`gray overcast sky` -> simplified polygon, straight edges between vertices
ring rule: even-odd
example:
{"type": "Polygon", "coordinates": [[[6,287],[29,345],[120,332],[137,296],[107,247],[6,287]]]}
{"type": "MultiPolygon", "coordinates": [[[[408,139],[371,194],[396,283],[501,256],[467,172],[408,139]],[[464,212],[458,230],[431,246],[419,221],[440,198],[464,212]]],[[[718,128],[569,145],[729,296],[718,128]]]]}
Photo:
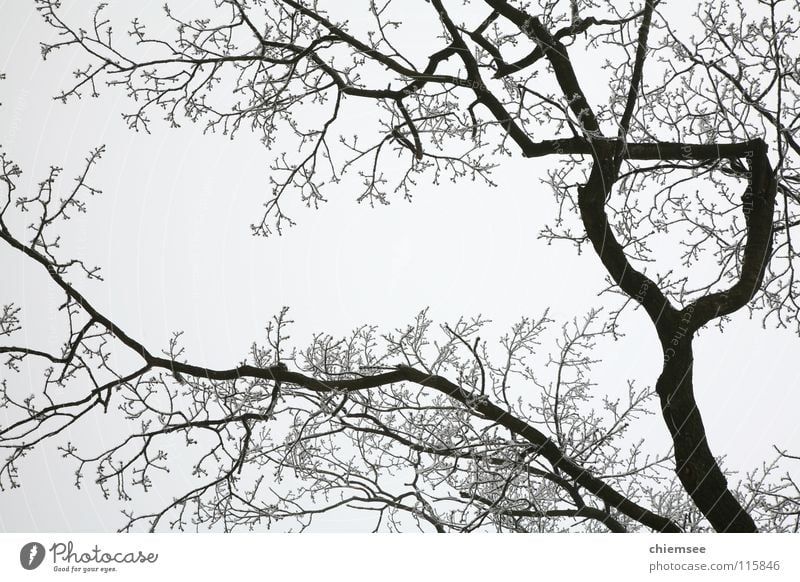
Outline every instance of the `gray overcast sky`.
{"type": "MultiPolygon", "coordinates": [[[[0,85],[0,144],[23,167],[22,191],[30,191],[53,164],[64,167],[67,181],[78,172],[88,150],[104,142],[109,147],[92,180],[104,192],[75,223],[63,248],[103,268],[104,283],[81,281],[78,286],[129,333],[156,351],[165,346],[172,332],[183,329],[190,359],[211,366],[231,366],[242,358],[253,340],[261,339],[268,319],[284,305],[291,306],[295,344],[301,347],[315,330],[342,335],[361,323],[374,323],[387,330],[407,323],[426,305],[437,324],[480,313],[494,321],[497,336],[522,315],[538,315],[550,306],[552,318],[563,322],[605,302],[595,297],[605,278],[595,255],[536,240],[539,227],[554,214],[548,189],[537,184],[544,162],[506,159],[495,174],[497,189],[470,182],[418,187],[412,204],[398,199],[391,206],[372,209],[354,202],[356,194],[340,186],[320,210],[296,212],[297,226],[279,238],[253,238],[248,227],[266,196],[269,155],[255,137],[244,132],[232,141],[188,124],[176,131],[157,123],[152,135],[128,131],[119,113],[130,108],[121,91],[105,90],[101,98],[61,104],[51,98],[66,85],[76,64],[62,58],[42,63],[38,43],[51,35],[29,2],[0,1],[0,71],[8,76],[0,85]]],[[[727,455],[730,466],[746,470],[769,458],[772,443],[797,451],[800,447],[796,416],[799,402],[798,338],[787,332],[766,329],[740,311],[723,335],[716,329],[704,331],[696,344],[696,388],[714,451],[727,455]]],[[[78,493],[72,485],[72,469],[50,445],[31,455],[22,470],[23,488],[0,494],[0,531],[113,529],[120,523],[113,503],[105,503],[92,484],[78,493]]],[[[630,377],[645,385],[654,383],[661,364],[655,337],[641,310],[625,316],[626,339],[601,346],[602,365],[598,370],[598,394],[618,388],[630,377]]],[[[51,348],[54,296],[42,273],[5,248],[0,248],[0,304],[15,300],[23,307],[26,337],[51,348]]],[[[661,417],[644,418],[640,429],[656,450],[668,441],[661,417]]],[[[102,442],[110,428],[99,423],[78,428],[74,438],[102,442]]],[[[162,2],[142,2],[143,19],[162,2]]]]}

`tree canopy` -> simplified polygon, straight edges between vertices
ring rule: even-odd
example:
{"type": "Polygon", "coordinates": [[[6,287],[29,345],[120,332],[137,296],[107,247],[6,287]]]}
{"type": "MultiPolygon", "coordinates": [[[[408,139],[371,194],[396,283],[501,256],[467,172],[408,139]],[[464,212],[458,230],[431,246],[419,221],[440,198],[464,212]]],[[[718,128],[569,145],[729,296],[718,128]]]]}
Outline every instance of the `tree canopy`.
{"type": "MultiPolygon", "coordinates": [[[[16,195],[21,170],[3,153],[1,174],[7,192],[0,213],[0,239],[46,271],[63,295],[68,328],[59,354],[12,342],[1,349],[12,372],[34,360],[46,363],[40,393],[22,398],[4,382],[3,403],[16,416],[0,429],[0,446],[10,453],[0,473],[0,485],[18,485],[17,463],[33,446],[100,412],[124,417],[132,429],[117,445],[88,456],[67,442],[60,450],[76,464],[79,485],[91,469],[104,494],[128,499],[153,487],[154,474],[174,466],[169,451],[186,444],[198,482],[153,513],[129,514],[123,529],[208,525],[226,528],[270,526],[281,519],[307,527],[317,515],[343,506],[375,513],[375,528],[404,529],[410,524],[438,531],[550,531],[577,525],[591,531],[795,531],[799,524],[800,492],[791,475],[770,464],[733,487],[709,441],[693,389],[693,339],[700,330],[747,309],[767,326],[798,328],[797,252],[792,241],[800,200],[800,67],[796,0],[700,2],[689,19],[684,6],[667,2],[448,0],[329,2],[285,0],[219,0],[199,6],[165,6],[163,23],[146,23],[134,14],[126,31],[118,31],[129,7],[102,4],[82,21],[62,1],[36,0],[55,37],[41,43],[44,58],[68,53],[84,63],[57,96],[63,103],[111,90],[124,92],[131,104],[122,116],[130,129],[151,132],[192,122],[234,138],[243,131],[256,133],[274,159],[264,208],[251,227],[255,235],[279,234],[296,222],[291,206],[320,206],[330,188],[350,174],[360,178],[356,201],[380,206],[443,180],[477,180],[490,187],[509,156],[548,168],[545,183],[519,184],[526,196],[555,197],[559,209],[539,235],[549,242],[592,251],[608,273],[608,291],[617,295],[611,315],[593,311],[562,326],[553,361],[541,361],[540,335],[555,323],[546,315],[524,318],[494,345],[482,338],[485,320],[466,318],[437,330],[424,310],[410,326],[387,333],[365,325],[343,339],[320,335],[306,348],[290,345],[288,311],[275,315],[265,345],[254,344],[245,362],[213,370],[184,354],[179,333],[161,355],[130,336],[80,292],[74,279],[99,273],[62,249],[59,226],[96,191],[90,176],[104,149],[92,151],[74,187],[63,189],[56,167],[33,194],[16,195]],[[652,389],[631,384],[623,401],[605,399],[599,410],[591,399],[594,344],[618,333],[619,313],[640,306],[659,338],[664,366],[652,389]],[[674,445],[666,456],[651,457],[632,433],[633,420],[649,411],[655,399],[674,445]],[[27,211],[32,226],[23,234],[9,226],[8,215],[27,211]],[[554,382],[543,381],[538,369],[547,363],[559,370],[554,382]]],[[[17,308],[8,304],[0,320],[0,335],[11,337],[21,326],[17,308]]],[[[797,462],[790,452],[777,450],[781,463],[797,462]]]]}

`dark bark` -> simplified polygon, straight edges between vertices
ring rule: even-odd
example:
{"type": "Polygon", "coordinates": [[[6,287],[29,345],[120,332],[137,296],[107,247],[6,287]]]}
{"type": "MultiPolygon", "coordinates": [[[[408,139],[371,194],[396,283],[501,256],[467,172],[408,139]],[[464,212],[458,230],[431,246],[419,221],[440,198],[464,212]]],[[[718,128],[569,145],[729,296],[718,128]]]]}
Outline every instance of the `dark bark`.
{"type": "Polygon", "coordinates": [[[587,234],[596,252],[614,281],[625,293],[642,305],[656,328],[663,349],[664,367],[656,385],[664,418],[673,440],[677,475],[698,508],[718,532],[757,532],[754,522],[729,490],[727,481],[709,446],[704,424],[693,393],[692,374],[693,362],[691,341],[696,330],[715,318],[735,312],[745,306],[759,289],[772,249],[772,218],[775,199],[775,184],[764,143],[756,139],[742,155],[750,164],[745,193],[742,198],[742,210],[747,224],[741,272],[735,284],[725,290],[704,296],[678,311],[653,281],[638,270],[629,262],[622,246],[616,239],[605,211],[605,202],[613,187],[617,174],[613,141],[596,142],[593,155],[594,165],[587,184],[579,189],[579,203],[581,215],[587,234]]]}
{"type": "MultiPolygon", "coordinates": [[[[317,23],[326,32],[305,46],[298,45],[294,34],[271,41],[249,20],[243,4],[235,3],[240,15],[262,46],[280,49],[279,58],[257,53],[220,57],[212,53],[186,60],[183,51],[175,59],[145,63],[105,61],[88,79],[106,68],[124,74],[171,62],[190,65],[195,73],[202,64],[215,66],[224,62],[292,64],[288,78],[308,79],[294,73],[304,58],[330,78],[331,83],[311,82],[311,94],[323,94],[330,86],[338,88],[338,100],[344,95],[393,101],[404,122],[394,127],[393,138],[420,159],[426,156],[417,126],[419,120],[403,100],[429,84],[472,90],[475,100],[468,109],[476,125],[474,107],[482,105],[526,157],[577,155],[592,156],[594,163],[588,183],[579,190],[579,207],[586,233],[608,273],[623,292],[640,303],[652,321],[661,342],[664,366],[656,384],[664,417],[673,440],[677,476],[701,512],[717,531],[755,531],[755,524],[730,491],[725,477],[711,450],[693,391],[693,334],[716,317],[731,314],[746,306],[760,287],[771,254],[775,184],[763,140],[757,139],[735,143],[629,142],[631,123],[638,105],[648,50],[647,41],[657,0],[644,0],[642,11],[612,22],[578,18],[577,9],[570,27],[550,32],[544,20],[529,13],[526,4],[509,0],[483,0],[493,12],[475,31],[466,31],[451,18],[441,0],[430,0],[450,40],[448,45],[430,56],[423,71],[392,54],[382,53],[374,43],[359,40],[340,25],[296,0],[282,0],[288,11],[317,23]],[[657,283],[630,263],[609,222],[605,206],[624,160],[671,160],[712,162],[734,158],[748,161],[747,187],[741,203],[747,225],[739,275],[732,287],[705,295],[684,307],[675,305],[657,283]],[[620,24],[641,18],[627,96],[616,138],[607,137],[587,98],[569,55],[573,37],[598,24],[620,24]],[[535,141],[510,106],[486,87],[484,62],[471,51],[466,36],[490,54],[496,65],[495,79],[524,70],[540,60],[547,61],[573,117],[573,137],[535,141]],[[402,88],[364,87],[323,58],[316,50],[327,42],[344,44],[405,81],[402,88]],[[508,64],[501,51],[482,35],[491,22],[502,18],[512,23],[535,44],[527,56],[508,64]],[[464,71],[456,76],[439,73],[439,66],[452,57],[460,59],[464,71]]],[[[244,365],[230,370],[211,370],[152,355],[91,306],[35,248],[13,241],[3,226],[0,236],[47,268],[58,285],[99,324],[144,358],[147,366],[135,374],[156,368],[170,370],[179,380],[182,374],[221,380],[249,377],[275,381],[274,404],[281,381],[316,391],[364,390],[396,382],[411,382],[441,392],[531,443],[531,451],[547,459],[560,476],[566,476],[604,501],[606,505],[656,530],[679,531],[676,524],[635,504],[562,453],[561,448],[532,425],[487,401],[476,400],[453,382],[406,366],[375,376],[325,381],[288,370],[285,366],[262,368],[244,365]]],[[[95,399],[107,406],[113,389],[126,379],[97,388],[78,405],[95,399]]],[[[780,129],[780,120],[748,99],[779,131],[797,151],[796,144],[780,129]]],[[[244,415],[236,421],[264,420],[272,414],[272,405],[267,415],[244,415]]],[[[585,516],[603,517],[590,508],[578,508],[585,516]]],[[[70,33],[50,10],[49,15],[63,32],[70,33]]],[[[55,405],[36,414],[41,415],[60,412],[55,405]]],[[[322,135],[338,115],[338,104],[322,135]]]]}
{"type": "Polygon", "coordinates": [[[664,367],[655,387],[661,402],[661,410],[674,444],[675,472],[692,500],[717,532],[756,532],[757,528],[753,520],[729,490],[727,480],[710,449],[703,421],[693,393],[693,358],[691,337],[685,335],[685,329],[680,327],[674,331],[674,337],[664,351],[665,360],[664,367]]]}
{"type": "MultiPolygon", "coordinates": [[[[269,367],[257,367],[245,364],[233,369],[215,370],[153,355],[145,346],[127,334],[98,310],[62,276],[42,254],[14,238],[0,219],[0,238],[44,267],[53,281],[65,292],[68,297],[87,312],[97,324],[102,325],[121,342],[144,360],[145,365],[130,375],[94,389],[82,399],[66,404],[55,404],[40,410],[29,417],[2,429],[7,432],[70,409],[86,406],[85,412],[96,406],[107,408],[113,391],[121,385],[154,369],[168,370],[174,375],[220,380],[231,380],[250,377],[298,386],[317,392],[358,391],[401,382],[410,382],[433,389],[460,402],[484,418],[494,422],[531,443],[531,452],[545,458],[555,469],[568,476],[579,486],[594,494],[609,507],[656,531],[678,533],[682,531],[674,522],[641,506],[563,454],[557,445],[537,428],[487,400],[479,400],[448,379],[405,366],[381,374],[347,379],[322,380],[289,370],[283,363],[269,367]]],[[[218,419],[192,422],[193,427],[214,427],[236,422],[264,421],[270,418],[272,410],[259,414],[246,414],[218,419]]],[[[182,431],[187,425],[173,425],[168,432],[182,431]]]]}
{"type": "Polygon", "coordinates": [[[773,213],[776,193],[774,178],[763,141],[744,154],[749,166],[746,189],[742,199],[742,209],[747,225],[741,272],[738,281],[728,289],[704,296],[686,307],[659,330],[664,356],[664,367],[656,385],[657,392],[661,400],[662,412],[673,440],[677,475],[697,506],[716,530],[722,532],[757,532],[755,523],[731,493],[726,480],[710,449],[702,419],[693,394],[693,362],[692,341],[694,332],[713,319],[739,310],[749,302],[760,287],[772,250],[773,213]]]}

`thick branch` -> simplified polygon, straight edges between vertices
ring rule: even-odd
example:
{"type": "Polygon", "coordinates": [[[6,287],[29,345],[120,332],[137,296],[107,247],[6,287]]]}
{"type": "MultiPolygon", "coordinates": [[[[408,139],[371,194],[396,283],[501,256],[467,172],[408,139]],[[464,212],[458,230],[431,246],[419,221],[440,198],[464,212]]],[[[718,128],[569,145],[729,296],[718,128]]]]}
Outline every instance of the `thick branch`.
{"type": "Polygon", "coordinates": [[[742,199],[742,210],[745,216],[746,226],[745,242],[740,275],[736,283],[726,290],[704,296],[682,310],[692,332],[698,329],[713,319],[738,311],[750,301],[760,288],[766,268],[772,255],[773,233],[773,219],[776,200],[776,183],[767,154],[766,144],[758,141],[746,156],[750,164],[750,170],[747,175],[747,187],[742,199]]]}
{"type": "MultiPolygon", "coordinates": [[[[263,368],[247,365],[225,370],[214,370],[152,355],[143,345],[126,334],[95,308],[76,290],[55,271],[43,255],[19,242],[4,227],[0,229],[0,238],[46,268],[51,278],[72,300],[86,310],[98,324],[103,326],[118,339],[144,359],[148,369],[161,368],[182,376],[191,376],[213,380],[233,380],[248,377],[295,385],[317,392],[348,392],[368,389],[400,382],[410,382],[436,390],[463,404],[484,418],[504,427],[534,445],[536,451],[551,463],[554,468],[570,476],[577,483],[612,507],[631,518],[657,531],[680,532],[680,528],[671,521],[638,505],[565,456],[554,442],[530,424],[483,398],[479,398],[443,377],[432,375],[404,365],[385,373],[357,378],[322,380],[291,371],[283,364],[263,368]]],[[[235,420],[255,420],[256,416],[249,416],[235,420]]]]}
{"type": "Polygon", "coordinates": [[[600,136],[600,128],[596,117],[584,94],[576,75],[566,47],[547,30],[538,19],[512,6],[505,0],[484,0],[487,4],[518,27],[535,41],[551,64],[557,80],[567,102],[581,125],[589,135],[600,136]]]}

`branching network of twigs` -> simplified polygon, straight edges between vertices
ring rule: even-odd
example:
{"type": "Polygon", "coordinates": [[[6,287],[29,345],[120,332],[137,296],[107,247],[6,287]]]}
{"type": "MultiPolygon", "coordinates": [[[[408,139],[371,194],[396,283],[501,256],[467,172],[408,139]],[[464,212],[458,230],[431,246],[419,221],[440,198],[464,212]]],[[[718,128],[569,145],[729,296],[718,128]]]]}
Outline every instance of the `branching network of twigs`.
{"type": "MultiPolygon", "coordinates": [[[[104,150],[93,151],[72,190],[62,191],[55,167],[33,196],[16,194],[21,171],[3,153],[0,239],[44,270],[64,296],[65,340],[58,354],[14,344],[0,348],[9,370],[44,362],[42,391],[21,398],[3,379],[2,401],[11,419],[0,427],[1,486],[18,486],[18,462],[37,444],[96,414],[122,415],[132,429],[113,447],[88,455],[68,442],[60,450],[77,464],[78,486],[89,470],[106,495],[132,501],[135,490],[149,490],[182,461],[198,482],[155,512],[127,512],[124,529],[270,526],[281,519],[305,529],[317,516],[346,506],[373,514],[378,529],[549,531],[573,528],[616,531],[796,531],[800,522],[800,492],[792,475],[777,465],[797,462],[786,450],[732,487],[708,441],[692,385],[693,337],[698,330],[746,308],[770,325],[798,329],[795,229],[800,199],[798,2],[790,0],[699,3],[691,19],[667,2],[644,0],[637,6],[603,1],[420,0],[414,3],[369,0],[359,7],[306,0],[217,0],[199,8],[164,7],[175,36],[154,33],[135,15],[126,35],[111,33],[118,6],[98,6],[86,26],[74,25],[61,1],[37,0],[38,9],[58,38],[41,44],[44,57],[77,50],[87,61],[57,98],[66,103],[110,88],[125,91],[134,105],[123,117],[130,128],[149,132],[163,120],[175,128],[186,120],[227,135],[253,131],[274,154],[270,193],[252,232],[265,236],[295,223],[287,209],[294,202],[316,207],[325,200],[324,191],[351,173],[362,181],[357,201],[384,205],[397,195],[409,197],[419,184],[472,178],[493,186],[492,175],[509,155],[552,161],[543,184],[528,195],[555,195],[559,211],[540,236],[592,249],[608,272],[608,290],[623,297],[610,316],[594,311],[563,326],[555,347],[541,348],[542,334],[554,324],[547,316],[523,319],[496,343],[483,339],[484,319],[464,319],[436,330],[426,313],[391,334],[363,326],[344,339],[318,336],[307,349],[288,346],[290,322],[285,309],[269,325],[267,339],[234,368],[216,370],[188,361],[177,333],[166,350],[155,354],[95,308],[77,288],[76,277],[100,278],[98,269],[61,256],[59,226],[99,191],[89,184],[90,171],[104,150]],[[595,343],[617,333],[617,317],[629,305],[640,305],[658,333],[665,365],[653,389],[629,385],[626,399],[595,401],[591,373],[595,343]],[[628,429],[656,398],[674,446],[664,457],[649,456],[628,429]],[[14,232],[4,219],[14,211],[34,217],[26,235],[14,232]],[[658,263],[665,241],[682,245],[679,264],[658,263]]],[[[22,325],[17,307],[7,305],[0,320],[0,336],[13,338],[22,325]]]]}

